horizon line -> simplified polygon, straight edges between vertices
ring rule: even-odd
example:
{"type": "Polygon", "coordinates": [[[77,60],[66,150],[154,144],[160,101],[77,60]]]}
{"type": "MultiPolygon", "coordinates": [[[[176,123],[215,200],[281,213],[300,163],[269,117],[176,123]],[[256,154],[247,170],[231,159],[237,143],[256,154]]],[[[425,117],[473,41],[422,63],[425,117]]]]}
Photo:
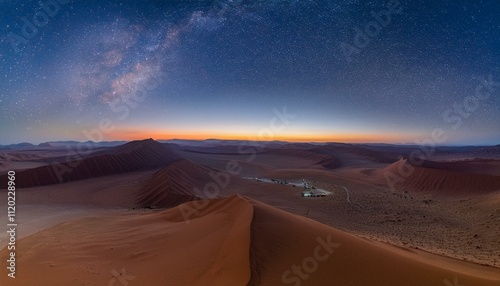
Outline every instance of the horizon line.
{"type": "MultiPolygon", "coordinates": [[[[291,144],[295,143],[310,144],[341,144],[364,145],[389,145],[412,146],[424,146],[427,144],[410,143],[406,142],[404,143],[372,142],[358,142],[336,141],[307,141],[299,140],[301,141],[277,140],[261,140],[239,139],[220,139],[216,138],[194,139],[173,138],[169,139],[155,139],[151,137],[148,138],[128,140],[124,139],[110,140],[101,140],[97,141],[89,140],[84,141],[74,140],[57,140],[45,141],[38,143],[39,144],[26,141],[22,142],[8,144],[4,143],[0,143],[0,146],[8,146],[24,144],[29,144],[36,146],[47,143],[63,143],[67,142],[86,143],[91,142],[95,144],[109,142],[126,142],[141,141],[150,139],[156,141],[193,141],[198,142],[211,141],[219,141],[256,142],[264,142],[266,143],[279,142],[291,144]]],[[[499,146],[500,144],[484,144],[478,143],[472,144],[468,143],[442,144],[436,143],[435,146],[446,147],[466,147],[499,146]]]]}

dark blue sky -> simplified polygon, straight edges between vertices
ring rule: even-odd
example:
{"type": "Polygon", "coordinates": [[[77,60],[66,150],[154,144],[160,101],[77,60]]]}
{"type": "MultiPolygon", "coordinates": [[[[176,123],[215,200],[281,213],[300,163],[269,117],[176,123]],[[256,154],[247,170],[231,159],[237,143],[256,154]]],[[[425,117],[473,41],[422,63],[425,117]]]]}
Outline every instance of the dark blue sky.
{"type": "Polygon", "coordinates": [[[500,1],[354,1],[293,1],[95,1],[41,0],[48,4],[42,7],[35,1],[1,0],[0,6],[0,144],[28,141],[35,143],[52,140],[171,138],[205,138],[274,139],[314,141],[385,142],[410,143],[431,137],[432,131],[440,127],[448,138],[441,144],[500,144],[500,36],[500,1]],[[272,128],[272,134],[260,131],[269,129],[276,110],[284,110],[295,116],[282,128],[272,128]]]}

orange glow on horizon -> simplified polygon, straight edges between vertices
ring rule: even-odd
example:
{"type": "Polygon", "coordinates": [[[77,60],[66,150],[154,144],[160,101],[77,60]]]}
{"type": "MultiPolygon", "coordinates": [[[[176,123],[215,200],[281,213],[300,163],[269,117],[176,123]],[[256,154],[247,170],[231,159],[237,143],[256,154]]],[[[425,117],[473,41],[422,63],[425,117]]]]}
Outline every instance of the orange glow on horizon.
{"type": "Polygon", "coordinates": [[[109,139],[116,140],[125,140],[129,141],[136,140],[141,140],[147,138],[152,138],[156,140],[169,140],[173,139],[190,140],[204,140],[208,139],[254,141],[272,141],[303,142],[334,142],[357,143],[406,143],[415,138],[408,134],[366,134],[352,133],[348,134],[344,133],[332,134],[292,134],[284,132],[286,134],[280,134],[275,136],[271,134],[250,134],[243,132],[203,132],[185,131],[167,132],[140,130],[128,130],[120,132],[116,131],[111,134],[109,139]]]}

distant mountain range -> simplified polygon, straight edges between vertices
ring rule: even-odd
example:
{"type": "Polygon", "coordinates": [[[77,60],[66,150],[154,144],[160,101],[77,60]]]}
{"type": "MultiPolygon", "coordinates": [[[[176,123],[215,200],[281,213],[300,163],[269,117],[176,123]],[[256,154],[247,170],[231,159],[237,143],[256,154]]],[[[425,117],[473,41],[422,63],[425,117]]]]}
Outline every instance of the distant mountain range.
{"type": "MultiPolygon", "coordinates": [[[[103,141],[99,142],[87,141],[83,142],[75,141],[49,141],[37,145],[27,142],[5,145],[0,145],[0,150],[18,150],[41,149],[51,149],[72,148],[72,149],[89,147],[93,148],[110,147],[114,147],[128,143],[129,141],[103,141]]],[[[379,151],[386,151],[383,149],[396,147],[404,149],[408,148],[412,150],[418,146],[414,144],[399,144],[377,143],[370,143],[366,144],[360,143],[345,143],[335,142],[313,143],[302,143],[273,140],[274,141],[254,141],[267,147],[278,147],[287,145],[287,147],[293,146],[299,148],[303,147],[322,146],[360,146],[379,151]]],[[[157,142],[166,143],[189,147],[202,147],[233,146],[241,145],[252,140],[229,140],[213,139],[199,140],[177,139],[170,139],[168,140],[156,140],[157,142]]],[[[500,154],[500,144],[492,146],[438,146],[436,151],[445,153],[462,152],[469,152],[483,154],[500,154]]]]}
{"type": "Polygon", "coordinates": [[[103,141],[99,142],[87,141],[83,142],[73,141],[49,141],[51,142],[46,142],[35,145],[31,143],[25,142],[15,144],[5,145],[0,145],[0,150],[16,150],[20,149],[24,150],[29,149],[42,149],[53,148],[57,149],[70,147],[71,148],[76,148],[78,147],[83,148],[87,146],[92,146],[93,148],[100,147],[112,147],[125,144],[129,141],[103,141]]]}

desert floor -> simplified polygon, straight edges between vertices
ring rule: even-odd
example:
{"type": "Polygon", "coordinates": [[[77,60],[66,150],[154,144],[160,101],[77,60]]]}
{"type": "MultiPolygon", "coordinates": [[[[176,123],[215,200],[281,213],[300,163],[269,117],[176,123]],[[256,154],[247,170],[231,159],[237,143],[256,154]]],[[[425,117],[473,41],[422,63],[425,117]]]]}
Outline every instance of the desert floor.
{"type": "MultiPolygon", "coordinates": [[[[389,188],[380,172],[391,164],[368,161],[359,156],[343,155],[344,166],[333,169],[326,168],[317,163],[320,158],[295,152],[258,153],[251,161],[247,155],[219,152],[215,154],[176,149],[178,155],[222,177],[228,162],[235,162],[242,168],[227,181],[207,207],[195,213],[187,224],[180,207],[165,209],[160,206],[140,207],[136,203],[143,186],[160,168],[57,184],[18,189],[16,203],[18,272],[15,281],[1,274],[0,281],[21,285],[47,279],[39,285],[103,285],[109,282],[118,285],[132,276],[143,278],[130,281],[130,285],[284,285],[299,281],[304,285],[417,285],[500,285],[500,191],[494,191],[476,195],[464,194],[450,195],[437,192],[418,192],[389,188]],[[317,237],[335,235],[340,246],[338,257],[318,266],[318,274],[312,274],[307,279],[285,280],[281,274],[294,263],[299,263],[315,249],[317,237]],[[284,184],[259,181],[251,178],[264,178],[300,182],[305,179],[312,186],[332,192],[327,197],[301,198],[302,188],[284,184]],[[164,271],[164,275],[144,278],[144,274],[164,271]],[[385,273],[393,278],[380,278],[376,272],[385,273]],[[366,274],[364,279],[356,276],[359,271],[366,274]],[[130,272],[122,273],[125,267],[130,272]]],[[[47,155],[30,152],[29,156],[17,154],[9,156],[19,161],[4,161],[3,168],[30,168],[43,165],[40,159],[58,156],[57,152],[47,155]]],[[[7,239],[6,226],[2,225],[0,240],[5,247],[7,239]]],[[[7,193],[1,190],[0,205],[7,206],[7,193]]],[[[0,221],[8,222],[6,212],[0,212],[0,221]]],[[[175,173],[190,177],[190,169],[175,173]]],[[[209,182],[197,182],[200,189],[209,182]]],[[[2,258],[9,252],[4,248],[2,258]]]]}

